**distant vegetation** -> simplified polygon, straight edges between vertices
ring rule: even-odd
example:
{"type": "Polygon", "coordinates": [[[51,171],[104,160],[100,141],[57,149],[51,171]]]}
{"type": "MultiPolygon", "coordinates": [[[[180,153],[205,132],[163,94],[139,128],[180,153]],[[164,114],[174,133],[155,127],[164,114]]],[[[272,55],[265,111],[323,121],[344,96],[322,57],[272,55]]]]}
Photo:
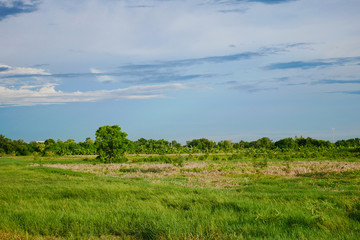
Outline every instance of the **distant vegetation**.
{"type": "Polygon", "coordinates": [[[338,141],[334,144],[329,141],[300,137],[282,139],[274,142],[266,136],[255,141],[248,142],[243,140],[235,143],[230,140],[226,140],[215,142],[204,138],[188,141],[183,145],[174,140],[170,142],[163,139],[157,140],[141,138],[135,141],[128,140],[126,133],[120,131],[120,127],[116,126],[105,126],[98,129],[96,142],[89,138],[82,142],[75,142],[72,138],[64,142],[60,140],[48,139],[43,142],[32,142],[28,143],[22,140],[12,140],[0,134],[0,155],[25,156],[29,155],[40,156],[90,155],[99,155],[101,159],[105,159],[103,148],[113,149],[113,161],[120,159],[123,154],[157,154],[161,155],[166,154],[188,154],[201,153],[205,154],[218,153],[236,153],[247,152],[250,154],[268,154],[270,158],[276,152],[301,152],[307,157],[310,157],[305,154],[316,154],[316,152],[325,152],[335,154],[358,154],[360,147],[360,139],[358,138],[338,141]],[[109,142],[100,146],[100,129],[106,134],[106,128],[115,128],[122,134],[119,142],[112,142],[113,146],[108,146],[109,142]]]}

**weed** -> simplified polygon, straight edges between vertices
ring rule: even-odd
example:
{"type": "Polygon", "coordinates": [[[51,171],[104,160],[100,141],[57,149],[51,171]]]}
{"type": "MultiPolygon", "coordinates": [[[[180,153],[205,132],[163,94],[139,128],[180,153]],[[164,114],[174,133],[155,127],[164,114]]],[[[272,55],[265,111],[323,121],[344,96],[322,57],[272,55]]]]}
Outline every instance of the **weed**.
{"type": "Polygon", "coordinates": [[[120,168],[118,171],[121,173],[129,173],[138,172],[141,170],[138,168],[120,168]]]}
{"type": "Polygon", "coordinates": [[[202,172],[206,169],[202,168],[183,168],[179,171],[182,172],[193,172],[197,173],[202,172]]]}
{"type": "Polygon", "coordinates": [[[263,169],[268,167],[268,161],[265,159],[261,161],[255,161],[254,159],[253,164],[253,165],[255,168],[259,168],[263,169]]]}

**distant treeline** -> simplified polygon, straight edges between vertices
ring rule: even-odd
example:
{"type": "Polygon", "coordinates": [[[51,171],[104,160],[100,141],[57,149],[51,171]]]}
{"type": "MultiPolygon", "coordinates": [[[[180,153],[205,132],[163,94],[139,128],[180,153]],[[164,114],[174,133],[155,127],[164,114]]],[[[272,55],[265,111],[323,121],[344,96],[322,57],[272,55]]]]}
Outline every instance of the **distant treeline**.
{"type": "MultiPolygon", "coordinates": [[[[323,150],[351,148],[360,148],[360,139],[358,138],[338,141],[334,144],[329,141],[313,139],[309,137],[307,138],[299,137],[282,139],[274,142],[266,137],[254,141],[242,141],[234,143],[230,140],[225,140],[217,142],[209,140],[204,138],[188,141],[183,145],[174,140],[170,142],[162,139],[158,140],[140,138],[136,141],[129,141],[126,147],[126,153],[131,154],[169,154],[192,153],[231,153],[246,149],[282,150],[323,150]]],[[[27,143],[22,140],[12,140],[0,134],[0,155],[15,155],[19,156],[32,155],[46,156],[81,155],[97,155],[96,144],[91,138],[86,138],[85,142],[76,142],[72,139],[65,141],[49,139],[43,142],[34,142],[27,143]]]]}

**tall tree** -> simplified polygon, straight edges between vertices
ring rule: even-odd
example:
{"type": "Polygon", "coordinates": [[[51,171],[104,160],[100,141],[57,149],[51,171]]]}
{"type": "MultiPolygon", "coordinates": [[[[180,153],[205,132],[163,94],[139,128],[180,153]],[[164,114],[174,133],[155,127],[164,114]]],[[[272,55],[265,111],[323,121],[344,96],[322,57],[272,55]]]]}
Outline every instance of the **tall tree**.
{"type": "Polygon", "coordinates": [[[96,132],[96,138],[95,142],[97,150],[100,160],[107,163],[116,162],[121,162],[125,160],[124,155],[127,149],[129,142],[127,138],[127,133],[121,131],[121,129],[118,125],[108,126],[103,126],[99,128],[96,132]]]}
{"type": "Polygon", "coordinates": [[[277,147],[281,149],[294,149],[297,145],[294,139],[292,138],[284,138],[286,139],[282,139],[274,143],[275,147],[277,147]]]}

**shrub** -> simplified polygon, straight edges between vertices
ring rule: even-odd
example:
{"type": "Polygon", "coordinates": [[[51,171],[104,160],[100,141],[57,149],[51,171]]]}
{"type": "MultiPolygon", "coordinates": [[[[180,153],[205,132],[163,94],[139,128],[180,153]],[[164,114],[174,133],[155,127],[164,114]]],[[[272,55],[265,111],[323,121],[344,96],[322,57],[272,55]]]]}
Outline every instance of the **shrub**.
{"type": "Polygon", "coordinates": [[[183,167],[184,165],[185,158],[182,156],[178,156],[178,157],[174,159],[174,165],[177,166],[183,167]]]}
{"type": "Polygon", "coordinates": [[[51,157],[55,156],[54,152],[50,151],[46,151],[45,154],[45,156],[51,157]]]}

